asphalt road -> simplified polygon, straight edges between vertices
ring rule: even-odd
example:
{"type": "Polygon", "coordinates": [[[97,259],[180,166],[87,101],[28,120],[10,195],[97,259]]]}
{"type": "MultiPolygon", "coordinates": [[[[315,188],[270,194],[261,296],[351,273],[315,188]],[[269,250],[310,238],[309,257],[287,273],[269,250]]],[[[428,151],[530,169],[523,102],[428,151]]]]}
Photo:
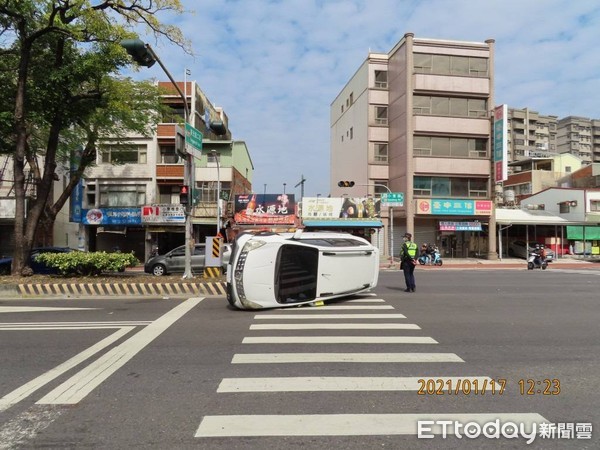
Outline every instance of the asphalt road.
{"type": "Polygon", "coordinates": [[[333,303],[327,307],[308,307],[256,312],[229,310],[224,298],[177,300],[148,299],[0,301],[0,448],[259,448],[263,449],[298,448],[424,448],[499,448],[590,449],[600,447],[600,395],[597,382],[600,371],[600,313],[598,293],[600,270],[445,270],[417,270],[417,293],[405,293],[401,272],[382,272],[376,294],[333,303]],[[422,422],[422,434],[434,437],[420,440],[416,434],[416,420],[491,423],[497,418],[507,422],[548,422],[567,430],[553,439],[536,438],[530,446],[524,437],[490,439],[428,433],[428,422],[422,422]],[[419,387],[429,387],[430,394],[418,395],[419,387]],[[591,440],[585,438],[588,423],[592,423],[591,440]],[[23,310],[30,307],[48,310],[23,310]]]}

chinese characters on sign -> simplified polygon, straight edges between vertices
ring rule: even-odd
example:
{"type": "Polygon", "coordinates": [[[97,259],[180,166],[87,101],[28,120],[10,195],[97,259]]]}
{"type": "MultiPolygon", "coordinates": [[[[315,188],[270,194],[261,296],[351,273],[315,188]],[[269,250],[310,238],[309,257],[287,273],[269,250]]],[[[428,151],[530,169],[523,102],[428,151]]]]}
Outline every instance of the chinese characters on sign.
{"type": "Polygon", "coordinates": [[[416,214],[447,215],[465,215],[488,216],[492,215],[492,201],[482,200],[443,199],[417,199],[416,204],[416,214]]]}
{"type": "Polygon", "coordinates": [[[380,199],[371,197],[338,198],[304,197],[302,204],[302,219],[346,219],[350,220],[357,219],[380,218],[380,199]]]}
{"type": "Polygon", "coordinates": [[[155,205],[142,207],[142,215],[141,217],[142,223],[163,224],[171,224],[176,223],[185,224],[185,211],[183,206],[179,204],[170,204],[168,205],[155,205]]]}
{"type": "Polygon", "coordinates": [[[293,194],[246,194],[235,196],[235,212],[234,219],[237,224],[295,224],[295,211],[296,207],[293,194]]]}

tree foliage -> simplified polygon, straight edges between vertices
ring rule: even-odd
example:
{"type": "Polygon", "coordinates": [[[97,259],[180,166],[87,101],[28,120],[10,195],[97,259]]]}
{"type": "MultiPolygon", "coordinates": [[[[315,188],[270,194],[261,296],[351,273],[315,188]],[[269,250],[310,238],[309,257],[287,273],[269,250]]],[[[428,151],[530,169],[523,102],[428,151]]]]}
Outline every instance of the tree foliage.
{"type": "Polygon", "coordinates": [[[152,131],[147,127],[159,113],[158,91],[151,83],[139,83],[118,76],[120,70],[133,63],[119,44],[122,39],[136,37],[139,30],[149,33],[156,39],[166,39],[188,51],[188,46],[177,28],[160,22],[158,16],[164,12],[183,13],[179,0],[1,0],[0,5],[0,82],[4,89],[0,97],[0,153],[12,155],[16,201],[14,274],[22,273],[39,227],[51,224],[88,166],[94,162],[99,142],[109,136],[116,139],[132,132],[147,134],[152,131]],[[50,203],[50,194],[59,164],[69,173],[69,181],[65,190],[54,203],[50,203]],[[25,165],[29,165],[35,188],[35,195],[25,215],[25,165]],[[82,147],[77,160],[73,161],[70,156],[77,147],[82,147]]]}

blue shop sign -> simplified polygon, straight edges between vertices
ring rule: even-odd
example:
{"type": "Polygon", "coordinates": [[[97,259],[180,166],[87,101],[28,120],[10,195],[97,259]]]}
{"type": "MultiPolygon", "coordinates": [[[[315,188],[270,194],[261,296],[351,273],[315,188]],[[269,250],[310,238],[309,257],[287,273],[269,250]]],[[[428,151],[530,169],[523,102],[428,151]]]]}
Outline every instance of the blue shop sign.
{"type": "Polygon", "coordinates": [[[96,209],[84,209],[82,216],[82,223],[88,225],[141,225],[141,208],[98,208],[96,209]]]}

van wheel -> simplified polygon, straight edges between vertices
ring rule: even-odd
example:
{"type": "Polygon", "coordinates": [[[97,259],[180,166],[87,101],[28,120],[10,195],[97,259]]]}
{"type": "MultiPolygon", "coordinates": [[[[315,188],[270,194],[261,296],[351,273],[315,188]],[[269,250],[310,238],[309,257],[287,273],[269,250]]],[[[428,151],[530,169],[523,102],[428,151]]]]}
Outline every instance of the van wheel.
{"type": "Polygon", "coordinates": [[[162,276],[166,275],[166,268],[164,265],[160,264],[157,264],[152,267],[152,274],[155,276],[162,276]]]}

